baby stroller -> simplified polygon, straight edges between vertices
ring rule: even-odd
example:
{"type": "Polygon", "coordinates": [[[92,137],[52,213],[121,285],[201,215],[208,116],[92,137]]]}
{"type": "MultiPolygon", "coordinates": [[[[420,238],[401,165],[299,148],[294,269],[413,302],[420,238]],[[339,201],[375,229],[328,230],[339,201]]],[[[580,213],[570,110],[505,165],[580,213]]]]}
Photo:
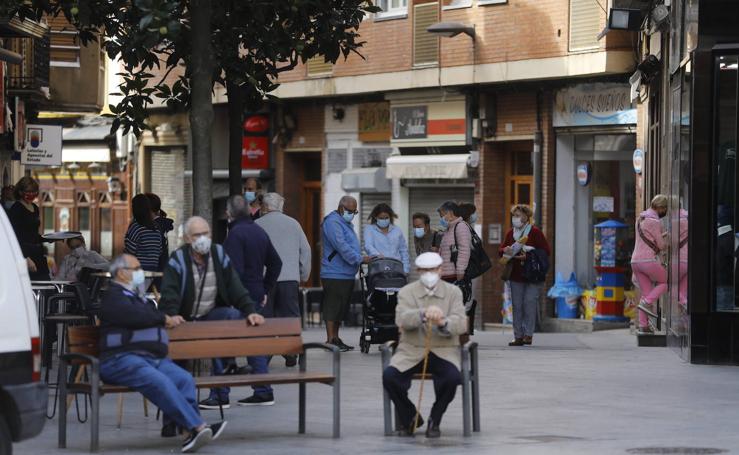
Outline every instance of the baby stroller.
{"type": "Polygon", "coordinates": [[[395,311],[397,303],[397,294],[400,289],[407,284],[407,278],[404,271],[402,262],[396,259],[384,258],[377,258],[368,263],[366,276],[360,267],[360,279],[363,297],[363,319],[359,345],[361,352],[368,354],[371,344],[380,344],[393,340],[398,340],[398,329],[395,323],[395,311]]]}

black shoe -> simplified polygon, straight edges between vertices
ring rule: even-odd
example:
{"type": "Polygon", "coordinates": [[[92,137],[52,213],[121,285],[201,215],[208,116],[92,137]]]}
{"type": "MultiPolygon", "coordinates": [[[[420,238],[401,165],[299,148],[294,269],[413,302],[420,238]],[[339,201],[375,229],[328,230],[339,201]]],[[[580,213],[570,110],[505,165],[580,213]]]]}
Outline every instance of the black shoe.
{"type": "Polygon", "coordinates": [[[285,357],[284,355],[285,362],[285,366],[288,367],[295,367],[297,364],[297,356],[295,355],[286,355],[285,357]]]}
{"type": "Polygon", "coordinates": [[[177,436],[178,430],[177,426],[175,422],[170,422],[168,423],[163,425],[161,431],[161,437],[165,438],[169,438],[177,436]]]}
{"type": "Polygon", "coordinates": [[[239,406],[269,406],[274,405],[275,402],[273,394],[266,394],[258,395],[256,394],[252,396],[238,401],[239,406]]]}
{"type": "Polygon", "coordinates": [[[440,438],[441,434],[439,427],[439,424],[429,417],[428,424],[427,422],[426,438],[432,438],[430,439],[440,438]]]}
{"type": "Polygon", "coordinates": [[[193,431],[184,442],[182,446],[182,453],[192,453],[197,451],[198,449],[212,441],[213,434],[211,428],[206,426],[205,428],[197,432],[193,431]]]}
{"type": "Polygon", "coordinates": [[[239,367],[235,364],[231,364],[228,368],[224,369],[223,374],[226,375],[241,375],[252,374],[253,370],[250,365],[246,365],[242,367],[239,367]]]}
{"type": "Polygon", "coordinates": [[[521,338],[515,338],[515,339],[507,344],[510,346],[524,346],[524,340],[521,338]]]}
{"type": "Polygon", "coordinates": [[[220,400],[214,397],[210,397],[209,399],[203,400],[199,403],[199,408],[205,410],[230,409],[230,404],[229,400],[220,400]]]}
{"type": "MultiPolygon", "coordinates": [[[[410,423],[406,426],[401,426],[397,432],[397,435],[402,437],[409,436],[414,436],[415,432],[408,429],[413,427],[413,424],[415,420],[415,414],[412,418],[410,423]]],[[[416,429],[421,428],[424,424],[424,419],[419,414],[418,419],[418,424],[416,425],[416,429]]]]}
{"type": "Polygon", "coordinates": [[[216,440],[221,434],[227,425],[227,421],[223,421],[212,424],[209,425],[210,428],[212,432],[212,440],[216,440]]]}
{"type": "Polygon", "coordinates": [[[341,339],[337,337],[330,341],[329,344],[333,344],[339,348],[341,352],[346,352],[351,350],[355,350],[353,346],[346,345],[341,339]]]}

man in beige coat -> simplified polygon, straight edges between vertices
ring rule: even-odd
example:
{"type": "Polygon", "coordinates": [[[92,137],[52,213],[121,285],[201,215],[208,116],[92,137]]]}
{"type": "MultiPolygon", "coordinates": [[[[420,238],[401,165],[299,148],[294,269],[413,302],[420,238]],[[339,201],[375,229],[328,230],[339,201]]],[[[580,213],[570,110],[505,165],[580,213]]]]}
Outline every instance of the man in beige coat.
{"type": "MultiPolygon", "coordinates": [[[[407,396],[413,375],[422,371],[424,358],[427,330],[431,329],[429,358],[427,371],[433,376],[436,400],[432,408],[427,426],[426,437],[433,438],[440,437],[439,425],[444,412],[455,395],[457,386],[461,383],[460,364],[462,360],[458,336],[467,332],[467,323],[462,294],[459,288],[440,279],[442,259],[438,253],[429,252],[418,256],[415,262],[421,279],[400,289],[396,311],[396,324],[401,332],[399,344],[389,366],[383,373],[383,385],[397,409],[403,434],[412,435],[416,409],[407,396]]],[[[418,428],[424,421],[419,418],[418,428]]]]}

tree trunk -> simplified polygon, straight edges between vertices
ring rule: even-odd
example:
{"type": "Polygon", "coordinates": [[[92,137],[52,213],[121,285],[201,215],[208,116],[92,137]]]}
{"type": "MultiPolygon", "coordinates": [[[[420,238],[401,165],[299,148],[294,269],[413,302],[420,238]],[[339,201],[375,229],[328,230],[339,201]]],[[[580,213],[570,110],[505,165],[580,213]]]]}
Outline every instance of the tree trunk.
{"type": "Polygon", "coordinates": [[[201,216],[207,220],[212,226],[213,220],[212,196],[213,190],[211,138],[214,116],[212,103],[213,71],[214,67],[213,54],[211,50],[211,21],[212,9],[211,0],[192,0],[190,5],[192,44],[191,67],[191,99],[190,126],[192,137],[192,162],[193,214],[201,216]]]}
{"type": "Polygon", "coordinates": [[[229,128],[229,159],[228,163],[229,169],[228,177],[229,183],[229,194],[234,195],[241,194],[242,190],[241,167],[243,140],[243,110],[244,106],[241,88],[235,83],[231,81],[235,80],[227,75],[227,90],[228,106],[229,128]]]}

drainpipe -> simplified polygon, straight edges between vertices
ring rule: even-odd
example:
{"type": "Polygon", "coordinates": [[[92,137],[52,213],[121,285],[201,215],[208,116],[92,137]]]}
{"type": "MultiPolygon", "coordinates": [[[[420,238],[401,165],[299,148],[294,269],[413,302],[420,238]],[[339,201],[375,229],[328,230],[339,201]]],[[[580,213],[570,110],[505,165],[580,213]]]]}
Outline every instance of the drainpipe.
{"type": "Polygon", "coordinates": [[[541,228],[543,207],[542,206],[542,153],[543,138],[542,125],[542,92],[538,90],[536,101],[536,119],[537,129],[534,135],[534,140],[532,156],[535,194],[534,195],[534,204],[536,209],[535,214],[535,224],[541,228]]]}

